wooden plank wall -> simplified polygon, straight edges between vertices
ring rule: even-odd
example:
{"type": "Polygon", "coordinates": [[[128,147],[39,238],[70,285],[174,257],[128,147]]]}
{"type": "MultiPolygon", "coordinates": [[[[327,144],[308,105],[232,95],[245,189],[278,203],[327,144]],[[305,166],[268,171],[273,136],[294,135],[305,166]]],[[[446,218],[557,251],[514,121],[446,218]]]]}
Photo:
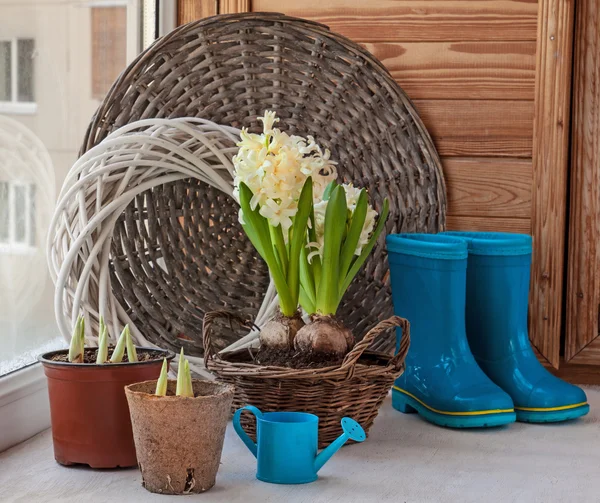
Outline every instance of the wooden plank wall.
{"type": "Polygon", "coordinates": [[[362,44],[386,65],[394,77],[414,101],[441,155],[448,187],[448,227],[452,229],[531,232],[532,151],[535,89],[537,24],[538,8],[537,1],[488,0],[484,1],[460,0],[373,0],[304,0],[300,2],[289,0],[251,0],[252,12],[275,11],[318,21],[362,44]]]}
{"type": "Polygon", "coordinates": [[[126,65],[127,45],[126,31],[127,11],[125,6],[116,6],[112,7],[92,7],[91,12],[92,68],[92,98],[102,100],[109,90],[113,83],[126,65]]]}
{"type": "Polygon", "coordinates": [[[529,334],[533,344],[553,367],[558,368],[561,342],[564,289],[566,220],[572,65],[574,0],[539,0],[536,66],[536,87],[533,144],[532,229],[534,242],[529,309],[530,326],[529,334]]]}
{"type": "Polygon", "coordinates": [[[188,0],[177,0],[177,24],[180,25],[217,14],[218,7],[217,0],[196,0],[192,1],[188,0]]]}
{"type": "Polygon", "coordinates": [[[577,4],[575,34],[573,107],[572,124],[571,189],[571,198],[568,271],[566,341],[565,360],[571,363],[600,365],[599,309],[600,295],[600,131],[600,10],[597,0],[580,0],[577,4]]]}

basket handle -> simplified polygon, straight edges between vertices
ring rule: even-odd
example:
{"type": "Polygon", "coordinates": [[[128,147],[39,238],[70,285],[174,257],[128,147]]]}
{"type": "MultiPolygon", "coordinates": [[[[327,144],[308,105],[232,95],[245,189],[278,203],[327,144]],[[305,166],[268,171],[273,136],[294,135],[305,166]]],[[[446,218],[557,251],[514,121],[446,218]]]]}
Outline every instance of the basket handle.
{"type": "Polygon", "coordinates": [[[217,310],[215,311],[207,312],[203,319],[203,338],[204,356],[205,366],[207,361],[213,358],[217,352],[212,343],[212,325],[215,320],[222,318],[228,320],[230,324],[233,322],[239,323],[242,327],[250,329],[254,328],[253,322],[249,319],[229,311],[225,310],[217,310]]]}
{"type": "Polygon", "coordinates": [[[357,343],[351,351],[347,354],[342,363],[341,369],[355,365],[364,352],[372,343],[379,334],[388,329],[398,327],[402,328],[402,335],[400,347],[398,353],[393,356],[389,363],[394,366],[396,370],[400,370],[402,366],[410,345],[410,323],[405,319],[398,316],[393,316],[380,322],[367,333],[361,341],[357,343]]]}

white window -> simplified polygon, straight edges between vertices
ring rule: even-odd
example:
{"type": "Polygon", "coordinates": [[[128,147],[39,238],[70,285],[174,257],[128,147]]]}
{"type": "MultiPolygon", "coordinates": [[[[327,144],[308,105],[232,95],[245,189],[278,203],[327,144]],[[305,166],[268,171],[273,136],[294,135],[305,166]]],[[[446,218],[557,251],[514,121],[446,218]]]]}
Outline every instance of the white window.
{"type": "Polygon", "coordinates": [[[2,181],[0,185],[0,250],[15,251],[32,249],[36,247],[35,238],[35,192],[36,188],[34,184],[11,181],[2,181]]]}
{"type": "Polygon", "coordinates": [[[8,40],[0,40],[0,112],[31,114],[36,112],[37,108],[34,93],[34,65],[35,47],[34,40],[29,38],[15,38],[8,40]]]}

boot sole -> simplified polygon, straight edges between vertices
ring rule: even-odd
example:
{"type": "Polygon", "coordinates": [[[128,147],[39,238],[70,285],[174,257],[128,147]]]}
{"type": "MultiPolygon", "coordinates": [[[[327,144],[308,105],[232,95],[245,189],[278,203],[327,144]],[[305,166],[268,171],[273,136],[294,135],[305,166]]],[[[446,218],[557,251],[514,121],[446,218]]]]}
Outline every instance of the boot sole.
{"type": "Polygon", "coordinates": [[[516,415],[516,420],[520,422],[533,423],[550,423],[561,422],[576,419],[585,415],[589,412],[590,408],[589,404],[584,403],[582,404],[576,404],[572,406],[568,406],[544,409],[542,408],[521,408],[515,407],[516,415]]]}
{"type": "Polygon", "coordinates": [[[437,425],[450,428],[464,429],[469,428],[484,428],[501,426],[515,422],[516,418],[515,411],[510,409],[502,410],[469,411],[465,413],[440,411],[428,406],[403,390],[395,386],[392,388],[392,404],[393,408],[405,414],[412,413],[417,413],[428,421],[437,425]]]}

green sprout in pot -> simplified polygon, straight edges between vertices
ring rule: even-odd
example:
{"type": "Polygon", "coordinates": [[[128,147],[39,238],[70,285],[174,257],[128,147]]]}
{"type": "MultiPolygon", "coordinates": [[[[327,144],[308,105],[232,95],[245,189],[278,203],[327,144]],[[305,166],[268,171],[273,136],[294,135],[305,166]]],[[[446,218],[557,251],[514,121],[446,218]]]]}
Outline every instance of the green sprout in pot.
{"type": "Polygon", "coordinates": [[[102,316],[100,316],[99,323],[99,334],[98,347],[96,359],[96,364],[103,364],[107,362],[108,358],[108,347],[109,341],[108,330],[106,325],[102,316]]]}
{"type": "Polygon", "coordinates": [[[77,319],[71,340],[68,356],[69,362],[76,363],[84,363],[85,331],[85,322],[84,317],[80,315],[77,319]]]}
{"type": "Polygon", "coordinates": [[[160,396],[166,396],[167,392],[168,380],[168,362],[166,358],[163,358],[163,362],[160,375],[157,384],[156,388],[155,395],[160,396]]]}
{"type": "Polygon", "coordinates": [[[135,362],[139,361],[138,358],[136,348],[132,338],[130,330],[127,324],[124,329],[126,332],[126,344],[128,360],[130,362],[135,362]]]}
{"type": "MultiPolygon", "coordinates": [[[[190,369],[188,360],[184,358],[184,352],[182,347],[180,354],[178,369],[176,389],[176,396],[190,397],[194,398],[194,394],[190,369]]],[[[161,373],[157,382],[155,394],[157,396],[167,396],[168,378],[168,361],[164,358],[161,373]]]]}
{"type": "MultiPolygon", "coordinates": [[[[108,360],[109,340],[108,328],[105,323],[104,319],[101,315],[99,319],[98,338],[98,346],[95,364],[116,363],[121,363],[126,352],[129,362],[138,362],[138,358],[136,348],[133,342],[132,336],[128,325],[125,326],[112,353],[108,360]]],[[[83,316],[78,316],[71,340],[68,356],[68,361],[75,363],[84,363],[85,339],[85,321],[83,316]]]]}
{"type": "Polygon", "coordinates": [[[184,358],[184,352],[182,347],[181,349],[180,356],[178,366],[178,370],[176,390],[176,396],[194,397],[192,385],[191,374],[189,366],[189,361],[184,358]]]}
{"type": "Polygon", "coordinates": [[[136,350],[132,340],[131,333],[128,325],[125,326],[118,340],[115,348],[110,359],[110,363],[121,363],[123,359],[126,349],[127,351],[128,362],[137,362],[138,360],[136,350]]]}

